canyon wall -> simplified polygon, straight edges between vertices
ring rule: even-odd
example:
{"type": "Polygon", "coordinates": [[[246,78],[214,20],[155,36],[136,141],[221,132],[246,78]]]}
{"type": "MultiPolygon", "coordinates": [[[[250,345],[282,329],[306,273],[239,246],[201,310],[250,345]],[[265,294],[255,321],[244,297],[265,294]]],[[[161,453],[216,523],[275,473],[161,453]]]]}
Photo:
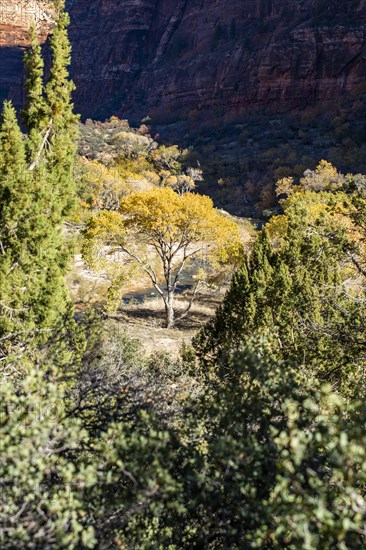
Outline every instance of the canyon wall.
{"type": "MultiPolygon", "coordinates": [[[[73,46],[72,74],[77,86],[75,100],[78,111],[85,117],[104,117],[115,114],[137,120],[149,114],[155,121],[167,122],[179,118],[216,117],[234,120],[244,112],[259,108],[277,112],[323,100],[336,98],[355,89],[366,80],[366,0],[236,0],[68,0],[68,7],[71,17],[70,35],[73,46]]],[[[25,45],[23,27],[1,18],[0,76],[1,97],[19,95],[20,69],[20,52],[25,45]]],[[[0,11],[2,4],[20,4],[15,0],[0,0],[0,11]]]]}
{"type": "Polygon", "coordinates": [[[51,0],[0,0],[0,102],[5,99],[12,99],[17,106],[21,105],[23,101],[23,92],[22,88],[23,78],[23,56],[26,48],[29,44],[29,30],[32,24],[37,28],[41,41],[46,40],[48,34],[54,22],[54,14],[51,0]]]}

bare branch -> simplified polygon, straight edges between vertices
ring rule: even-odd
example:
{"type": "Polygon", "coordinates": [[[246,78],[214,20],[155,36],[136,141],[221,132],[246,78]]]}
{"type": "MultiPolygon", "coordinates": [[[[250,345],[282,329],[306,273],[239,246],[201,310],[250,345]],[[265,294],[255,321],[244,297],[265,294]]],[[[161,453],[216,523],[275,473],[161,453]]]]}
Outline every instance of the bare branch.
{"type": "Polygon", "coordinates": [[[180,320],[188,316],[188,315],[190,311],[197,294],[198,289],[201,281],[199,279],[196,283],[188,305],[186,309],[178,318],[178,320],[180,320]]]}
{"type": "Polygon", "coordinates": [[[165,296],[163,292],[159,286],[157,282],[157,276],[155,270],[151,267],[153,266],[148,265],[144,262],[135,254],[130,251],[122,245],[119,245],[123,252],[124,252],[136,261],[150,278],[154,287],[165,301],[165,296]]]}
{"type": "Polygon", "coordinates": [[[48,141],[48,139],[53,128],[53,121],[51,120],[48,125],[40,147],[36,155],[35,159],[31,164],[29,167],[29,171],[33,171],[36,168],[40,161],[42,153],[48,141]]]}
{"type": "Polygon", "coordinates": [[[359,272],[360,273],[365,277],[366,277],[366,271],[360,264],[353,254],[350,256],[352,262],[355,266],[359,272]]]}

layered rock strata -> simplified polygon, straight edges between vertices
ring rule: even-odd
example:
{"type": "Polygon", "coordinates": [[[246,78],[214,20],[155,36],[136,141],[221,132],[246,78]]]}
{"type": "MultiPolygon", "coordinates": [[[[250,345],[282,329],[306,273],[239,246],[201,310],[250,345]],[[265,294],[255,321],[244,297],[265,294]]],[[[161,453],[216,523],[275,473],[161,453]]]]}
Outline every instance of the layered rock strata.
{"type": "MultiPolygon", "coordinates": [[[[337,98],[354,90],[366,80],[366,0],[352,0],[331,2],[323,0],[145,0],[69,0],[68,5],[72,21],[70,32],[73,48],[72,74],[77,86],[76,107],[86,117],[104,117],[117,114],[137,120],[147,114],[159,122],[197,116],[234,118],[255,108],[282,111],[318,101],[337,98]]],[[[0,85],[2,96],[16,94],[21,80],[21,51],[26,44],[24,32],[32,16],[10,16],[9,6],[24,4],[40,7],[43,3],[23,0],[0,0],[1,47],[0,54],[0,85]]]]}
{"type": "Polygon", "coordinates": [[[0,101],[6,98],[11,99],[18,107],[23,101],[22,83],[23,81],[23,65],[22,61],[25,49],[29,44],[29,30],[32,24],[37,28],[41,41],[45,40],[54,22],[54,14],[51,0],[0,0],[0,101]]]}

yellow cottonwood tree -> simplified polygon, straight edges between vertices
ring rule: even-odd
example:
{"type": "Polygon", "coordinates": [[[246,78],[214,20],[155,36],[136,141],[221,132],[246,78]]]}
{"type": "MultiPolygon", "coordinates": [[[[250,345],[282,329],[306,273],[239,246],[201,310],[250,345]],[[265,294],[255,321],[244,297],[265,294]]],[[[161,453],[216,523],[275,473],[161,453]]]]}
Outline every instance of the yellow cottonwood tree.
{"type": "Polygon", "coordinates": [[[266,229],[272,243],[276,247],[280,247],[283,242],[289,228],[289,220],[295,215],[300,215],[309,232],[313,226],[321,220],[334,228],[343,228],[352,245],[359,247],[362,240],[360,229],[355,222],[355,210],[348,189],[350,182],[355,179],[362,180],[363,175],[342,174],[329,162],[322,160],[314,170],[307,170],[297,183],[293,177],[283,178],[276,183],[276,192],[284,214],[272,217],[266,225],[266,229]]]}
{"type": "Polygon", "coordinates": [[[127,186],[125,182],[119,175],[115,169],[106,166],[100,162],[80,157],[76,169],[76,174],[79,184],[79,194],[81,206],[95,210],[117,210],[122,196],[128,192],[127,186]]]}
{"type": "Polygon", "coordinates": [[[298,182],[297,183],[293,177],[285,177],[277,181],[276,186],[276,194],[280,202],[284,201],[284,197],[288,197],[299,192],[303,193],[309,191],[317,193],[320,192],[334,192],[341,189],[346,181],[345,176],[339,172],[332,164],[322,159],[315,170],[306,170],[298,182]]]}
{"type": "MultiPolygon", "coordinates": [[[[173,327],[175,321],[174,306],[174,296],[184,268],[189,260],[194,257],[202,257],[209,265],[217,268],[223,264],[237,264],[241,258],[242,248],[237,225],[221,215],[214,209],[212,201],[209,197],[187,193],[181,196],[168,188],[156,188],[143,192],[136,192],[124,198],[121,202],[119,212],[104,212],[90,220],[85,236],[84,258],[91,267],[100,265],[103,270],[106,266],[105,259],[109,253],[115,264],[116,252],[122,252],[122,260],[128,258],[140,266],[148,276],[164,303],[167,329],[173,327]],[[156,267],[156,260],[160,263],[162,274],[161,278],[156,267]]],[[[195,295],[194,290],[189,306],[184,314],[188,313],[195,295]]]]}

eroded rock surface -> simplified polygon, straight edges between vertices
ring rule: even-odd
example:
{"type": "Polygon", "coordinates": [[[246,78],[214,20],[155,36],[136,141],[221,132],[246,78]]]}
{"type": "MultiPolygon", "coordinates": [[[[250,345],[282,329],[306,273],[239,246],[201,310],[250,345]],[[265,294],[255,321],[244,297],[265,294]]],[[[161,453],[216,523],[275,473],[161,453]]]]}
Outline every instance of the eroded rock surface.
{"type": "MultiPolygon", "coordinates": [[[[158,120],[166,121],[189,117],[193,118],[203,113],[208,117],[223,117],[234,120],[240,113],[257,108],[281,111],[320,100],[333,99],[358,87],[366,78],[366,0],[329,1],[317,0],[141,0],[69,0],[68,5],[72,21],[70,32],[73,48],[72,74],[77,85],[76,104],[83,117],[101,117],[117,114],[137,120],[147,114],[158,120]]],[[[14,94],[21,78],[18,50],[25,46],[23,27],[3,17],[1,25],[0,84],[3,96],[14,94]]],[[[0,0],[0,4],[19,4],[17,0],[0,0]]]]}
{"type": "Polygon", "coordinates": [[[25,49],[29,44],[29,30],[31,25],[35,25],[38,31],[41,40],[45,41],[54,21],[54,14],[51,1],[47,0],[0,0],[0,101],[6,98],[12,99],[16,105],[22,104],[23,98],[22,90],[23,70],[23,65],[22,61],[25,49]]]}

